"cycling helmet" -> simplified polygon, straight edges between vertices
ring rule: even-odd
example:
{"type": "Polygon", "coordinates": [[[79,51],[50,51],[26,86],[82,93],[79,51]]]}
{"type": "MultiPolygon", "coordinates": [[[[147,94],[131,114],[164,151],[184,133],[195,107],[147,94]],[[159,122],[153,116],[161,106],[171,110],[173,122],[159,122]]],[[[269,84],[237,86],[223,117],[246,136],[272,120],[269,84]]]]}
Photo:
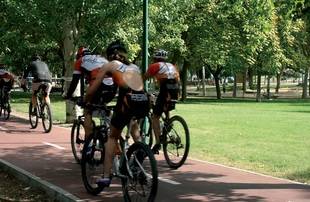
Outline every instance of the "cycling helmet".
{"type": "Polygon", "coordinates": [[[38,54],[34,54],[32,57],[32,61],[41,60],[41,58],[38,54]]]}
{"type": "Polygon", "coordinates": [[[168,52],[162,49],[159,49],[155,51],[153,57],[153,58],[160,59],[167,59],[168,52]]]}
{"type": "Polygon", "coordinates": [[[114,54],[119,53],[117,52],[122,52],[127,54],[127,51],[124,44],[119,40],[115,41],[110,44],[109,45],[107,48],[106,53],[108,57],[113,55],[114,54]]]}
{"type": "Polygon", "coordinates": [[[76,59],[80,59],[78,58],[85,56],[86,55],[90,55],[91,53],[91,51],[87,48],[83,46],[80,46],[78,50],[76,55],[76,59]]]}

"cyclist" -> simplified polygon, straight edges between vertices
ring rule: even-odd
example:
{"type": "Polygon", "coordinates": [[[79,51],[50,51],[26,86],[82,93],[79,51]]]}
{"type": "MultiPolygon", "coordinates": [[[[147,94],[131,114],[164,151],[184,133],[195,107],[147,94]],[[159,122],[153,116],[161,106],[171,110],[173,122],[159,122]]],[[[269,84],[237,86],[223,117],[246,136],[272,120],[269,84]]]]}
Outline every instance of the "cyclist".
{"type": "Polygon", "coordinates": [[[2,98],[5,92],[4,91],[5,89],[6,93],[9,93],[12,88],[13,88],[14,80],[14,75],[5,69],[5,65],[4,64],[0,64],[0,102],[2,105],[2,98]]]}
{"type": "MultiPolygon", "coordinates": [[[[111,122],[111,128],[105,148],[104,177],[97,181],[98,186],[106,187],[110,185],[111,181],[110,177],[112,165],[112,161],[118,140],[124,127],[131,121],[132,117],[140,118],[146,115],[149,109],[149,104],[147,95],[144,91],[143,81],[138,66],[135,65],[129,62],[127,58],[127,51],[123,43],[119,41],[115,41],[108,46],[106,51],[108,59],[110,62],[102,67],[93,85],[87,89],[85,100],[86,104],[89,102],[96,92],[105,75],[112,75],[114,81],[119,87],[119,94],[113,116],[111,122]]],[[[137,121],[132,126],[132,135],[135,141],[138,141],[140,136],[137,121]]]]}
{"type": "MultiPolygon", "coordinates": [[[[91,51],[83,46],[78,49],[76,56],[76,60],[73,73],[72,80],[69,87],[68,91],[65,97],[66,99],[70,99],[78,84],[79,80],[81,80],[81,87],[80,91],[82,96],[84,93],[84,76],[87,83],[91,86],[95,80],[101,66],[109,62],[103,57],[97,54],[92,54],[91,51]]],[[[110,102],[116,95],[117,87],[118,86],[114,85],[112,77],[107,76],[103,80],[98,90],[95,95],[90,102],[97,104],[102,104],[110,102]]],[[[86,108],[84,110],[85,121],[84,123],[85,135],[85,139],[91,134],[93,126],[92,121],[92,112],[86,108]]]]}
{"type": "Polygon", "coordinates": [[[160,144],[160,123],[159,119],[160,119],[162,113],[167,110],[165,107],[168,101],[172,99],[178,99],[179,89],[179,72],[176,66],[170,63],[166,62],[168,53],[164,50],[160,49],[155,51],[153,58],[154,63],[151,64],[148,69],[144,76],[145,80],[151,77],[155,77],[158,82],[160,86],[160,91],[158,96],[153,110],[152,125],[154,131],[156,142],[152,149],[154,154],[158,154],[161,147],[160,144]]]}
{"type": "Polygon", "coordinates": [[[31,75],[33,77],[32,84],[32,99],[33,113],[36,113],[36,95],[41,86],[43,85],[45,86],[45,90],[44,99],[45,103],[50,104],[50,100],[49,95],[52,88],[52,76],[47,64],[40,59],[42,58],[38,55],[36,54],[32,56],[32,60],[30,64],[24,72],[22,84],[26,83],[25,82],[25,79],[31,75]]]}

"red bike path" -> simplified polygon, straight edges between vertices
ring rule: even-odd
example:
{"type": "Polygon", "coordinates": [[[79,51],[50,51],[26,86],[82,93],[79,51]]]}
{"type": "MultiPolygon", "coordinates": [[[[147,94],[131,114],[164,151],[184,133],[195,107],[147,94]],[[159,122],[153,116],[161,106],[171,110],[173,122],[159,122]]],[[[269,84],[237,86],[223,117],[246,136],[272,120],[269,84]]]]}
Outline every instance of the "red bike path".
{"type": "MultiPolygon", "coordinates": [[[[156,201],[160,202],[181,201],[197,202],[200,201],[209,201],[213,202],[222,201],[241,201],[250,202],[254,201],[291,202],[310,202],[310,186],[306,185],[242,170],[206,162],[188,159],[185,164],[177,170],[172,170],[168,168],[162,155],[156,156],[157,160],[160,180],[156,201]]],[[[70,141],[70,129],[57,126],[53,126],[52,131],[48,134],[44,133],[41,124],[35,129],[30,129],[29,122],[19,116],[13,116],[7,121],[0,119],[0,159],[4,160],[50,183],[59,187],[75,196],[83,201],[123,201],[121,186],[118,180],[114,177],[112,186],[105,190],[98,196],[92,196],[87,193],[83,186],[79,164],[75,163],[71,150],[70,141]]]]}

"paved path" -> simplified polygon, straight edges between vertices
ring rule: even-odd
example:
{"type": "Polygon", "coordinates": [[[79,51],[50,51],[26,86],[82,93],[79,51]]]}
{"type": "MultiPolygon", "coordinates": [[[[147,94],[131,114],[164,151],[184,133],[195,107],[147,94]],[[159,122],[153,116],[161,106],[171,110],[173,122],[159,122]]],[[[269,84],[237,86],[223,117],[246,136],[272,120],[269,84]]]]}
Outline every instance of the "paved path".
{"type": "MultiPolygon", "coordinates": [[[[184,166],[177,170],[170,170],[167,166],[162,156],[157,157],[160,180],[158,194],[156,201],[160,202],[181,201],[197,202],[200,201],[210,201],[214,202],[219,201],[243,201],[250,202],[254,201],[291,202],[310,202],[310,186],[295,183],[285,180],[270,177],[210,163],[193,160],[188,160],[184,166]]],[[[112,202],[122,201],[122,194],[121,187],[118,181],[114,180],[112,186],[96,197],[87,194],[82,183],[79,165],[75,163],[71,152],[70,141],[70,130],[65,128],[54,126],[51,133],[45,134],[40,124],[37,129],[30,129],[28,121],[14,116],[8,121],[0,120],[0,158],[13,164],[55,185],[60,187],[79,198],[85,201],[99,201],[112,202]]]]}

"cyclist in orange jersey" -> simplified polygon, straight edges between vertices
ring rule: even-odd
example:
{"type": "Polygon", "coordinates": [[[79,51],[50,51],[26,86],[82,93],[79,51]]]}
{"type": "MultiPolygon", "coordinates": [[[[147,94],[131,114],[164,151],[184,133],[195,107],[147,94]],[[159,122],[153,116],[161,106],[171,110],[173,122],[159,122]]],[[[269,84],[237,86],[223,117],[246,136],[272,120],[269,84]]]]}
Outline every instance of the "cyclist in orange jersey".
{"type": "Polygon", "coordinates": [[[158,154],[161,147],[160,144],[160,122],[159,120],[162,114],[165,109],[164,108],[167,102],[172,99],[178,99],[179,91],[179,72],[176,66],[170,63],[166,62],[167,56],[167,51],[159,49],[160,50],[156,50],[153,56],[154,63],[151,64],[148,69],[144,76],[145,80],[154,76],[158,82],[160,86],[160,91],[158,96],[153,110],[152,125],[154,131],[156,142],[152,149],[154,154],[158,154]]]}
{"type": "MultiPolygon", "coordinates": [[[[93,54],[89,49],[84,47],[85,46],[80,46],[77,52],[76,57],[76,61],[74,66],[74,70],[72,78],[67,94],[65,95],[65,99],[70,99],[78,84],[81,79],[80,93],[83,97],[84,91],[84,78],[90,87],[95,80],[100,69],[102,65],[107,64],[108,60],[102,56],[98,54],[93,54]]],[[[102,81],[96,94],[92,99],[91,102],[97,104],[104,104],[109,102],[116,96],[117,87],[114,83],[111,77],[106,76],[102,81]]],[[[93,128],[92,117],[92,112],[85,107],[84,112],[85,120],[84,118],[85,140],[91,133],[93,128]]]]}
{"type": "MultiPolygon", "coordinates": [[[[143,81],[140,72],[139,67],[127,61],[127,51],[124,45],[119,41],[115,41],[108,46],[107,51],[107,57],[110,62],[102,67],[93,85],[88,88],[86,93],[85,102],[89,102],[96,92],[103,78],[108,74],[112,75],[114,82],[119,86],[119,94],[113,116],[111,120],[111,129],[105,148],[104,173],[104,177],[97,181],[98,185],[105,187],[109,186],[111,182],[110,176],[111,174],[112,162],[118,140],[124,127],[129,123],[132,117],[141,118],[148,114],[149,108],[149,104],[148,97],[144,89],[143,81]]],[[[138,128],[138,123],[136,122],[132,127],[132,135],[135,141],[138,141],[140,136],[138,128]]]]}

